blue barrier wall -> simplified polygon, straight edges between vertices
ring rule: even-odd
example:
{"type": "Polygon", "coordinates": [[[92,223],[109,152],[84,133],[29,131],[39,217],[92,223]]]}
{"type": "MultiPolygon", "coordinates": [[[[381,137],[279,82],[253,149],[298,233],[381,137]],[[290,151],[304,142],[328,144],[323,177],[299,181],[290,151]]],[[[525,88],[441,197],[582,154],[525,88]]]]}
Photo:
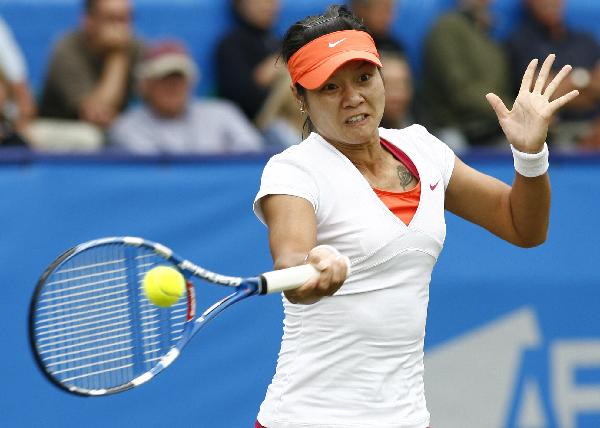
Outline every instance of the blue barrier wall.
{"type": "MultiPolygon", "coordinates": [[[[270,268],[266,230],[255,218],[250,208],[266,158],[133,162],[55,157],[30,161],[27,156],[19,161],[0,163],[0,286],[0,322],[2,326],[0,425],[8,427],[55,427],[188,426],[222,428],[250,427],[274,369],[282,325],[281,301],[277,295],[246,301],[225,312],[195,338],[174,365],[156,379],[142,387],[120,395],[96,399],[74,397],[55,389],[39,374],[29,353],[26,327],[29,299],[40,273],[60,252],[78,242],[109,235],[138,235],[169,245],[182,255],[221,273],[251,275],[270,268]]],[[[434,427],[600,427],[600,276],[598,272],[600,216],[600,160],[573,159],[560,161],[552,159],[553,202],[550,234],[547,244],[532,250],[517,249],[449,214],[447,242],[432,279],[427,342],[427,389],[434,427]]],[[[475,158],[468,160],[476,167],[509,182],[513,173],[510,159],[483,160],[475,158]]],[[[199,289],[199,302],[212,303],[222,292],[211,287],[199,289]]]]}

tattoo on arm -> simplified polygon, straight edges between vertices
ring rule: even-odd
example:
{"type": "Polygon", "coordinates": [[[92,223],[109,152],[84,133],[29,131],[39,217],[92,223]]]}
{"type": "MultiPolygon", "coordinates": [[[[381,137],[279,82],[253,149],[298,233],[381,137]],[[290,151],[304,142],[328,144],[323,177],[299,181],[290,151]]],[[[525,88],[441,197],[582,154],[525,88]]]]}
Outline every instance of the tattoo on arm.
{"type": "Polygon", "coordinates": [[[400,181],[400,184],[404,191],[408,190],[414,178],[412,174],[404,165],[401,165],[397,167],[397,171],[398,177],[400,181]]]}

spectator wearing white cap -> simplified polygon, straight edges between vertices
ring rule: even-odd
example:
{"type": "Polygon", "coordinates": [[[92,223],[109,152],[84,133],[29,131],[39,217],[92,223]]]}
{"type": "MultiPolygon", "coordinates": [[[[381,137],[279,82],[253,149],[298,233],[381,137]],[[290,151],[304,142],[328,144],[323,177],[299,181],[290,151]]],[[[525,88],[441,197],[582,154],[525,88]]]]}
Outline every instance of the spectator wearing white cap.
{"type": "Polygon", "coordinates": [[[208,154],[223,154],[261,151],[263,147],[261,135],[238,108],[231,102],[213,99],[197,99],[192,97],[192,90],[198,79],[198,71],[196,65],[183,44],[177,41],[161,41],[150,47],[136,70],[138,86],[143,103],[128,110],[118,118],[109,131],[109,142],[120,149],[140,154],[185,153],[208,154]]]}

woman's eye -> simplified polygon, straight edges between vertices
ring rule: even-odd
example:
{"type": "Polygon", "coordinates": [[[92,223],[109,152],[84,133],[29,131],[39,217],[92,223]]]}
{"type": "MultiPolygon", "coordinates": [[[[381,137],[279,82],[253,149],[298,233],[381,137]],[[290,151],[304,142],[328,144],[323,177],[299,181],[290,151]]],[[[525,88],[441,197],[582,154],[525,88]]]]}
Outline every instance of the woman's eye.
{"type": "Polygon", "coordinates": [[[370,74],[362,74],[359,79],[361,82],[365,82],[369,80],[370,80],[371,76],[370,74]]]}
{"type": "Polygon", "coordinates": [[[324,91],[331,91],[336,89],[336,85],[332,83],[331,83],[324,85],[322,89],[324,91]]]}

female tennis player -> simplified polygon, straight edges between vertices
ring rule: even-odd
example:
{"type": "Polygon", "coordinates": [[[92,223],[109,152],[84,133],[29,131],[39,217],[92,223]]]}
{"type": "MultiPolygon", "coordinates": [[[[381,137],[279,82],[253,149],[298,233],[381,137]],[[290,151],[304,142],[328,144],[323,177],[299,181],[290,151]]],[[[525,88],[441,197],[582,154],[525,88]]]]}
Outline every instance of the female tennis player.
{"type": "Polygon", "coordinates": [[[332,6],[323,15],[307,18],[293,25],[285,36],[282,50],[292,81],[292,89],[312,131],[304,141],[273,157],[265,168],[253,209],[268,227],[271,251],[276,269],[312,262],[321,274],[294,291],[284,292],[284,332],[276,372],[258,415],[256,426],[270,428],[349,427],[372,428],[424,428],[430,425],[423,386],[423,350],[430,277],[445,238],[444,209],[485,228],[505,240],[522,247],[536,246],[545,241],[549,219],[550,191],[548,175],[548,149],[545,142],[550,116],[579,93],[575,91],[551,101],[552,95],[571,68],[566,66],[549,82],[549,72],[555,56],[549,55],[538,70],[537,60],[532,61],[525,72],[518,95],[510,111],[495,94],[486,95],[512,148],[516,173],[512,187],[465,165],[448,147],[417,124],[401,130],[379,128],[384,106],[384,83],[378,51],[366,28],[344,7],[332,6]],[[351,273],[342,254],[351,260],[351,273]]]}

